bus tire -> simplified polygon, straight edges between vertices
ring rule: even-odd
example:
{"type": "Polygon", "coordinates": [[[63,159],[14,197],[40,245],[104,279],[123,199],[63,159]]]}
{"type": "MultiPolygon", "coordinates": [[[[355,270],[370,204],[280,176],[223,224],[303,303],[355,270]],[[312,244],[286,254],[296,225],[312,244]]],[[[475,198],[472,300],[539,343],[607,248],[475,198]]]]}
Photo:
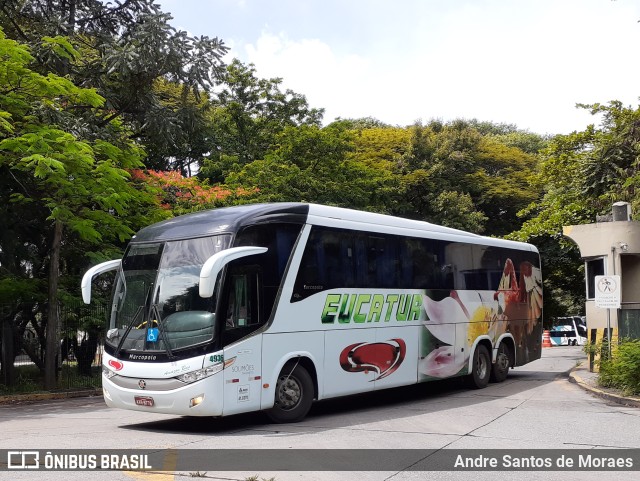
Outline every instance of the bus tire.
{"type": "Polygon", "coordinates": [[[474,352],[471,373],[468,377],[468,381],[471,387],[477,389],[485,388],[489,383],[491,371],[491,358],[488,349],[482,344],[478,344],[474,352]]]}
{"type": "Polygon", "coordinates": [[[271,420],[277,423],[291,423],[301,421],[308,413],[311,407],[314,397],[314,383],[309,373],[303,366],[288,364],[282,370],[276,383],[274,407],[268,410],[267,414],[271,420]]]}
{"type": "Polygon", "coordinates": [[[511,361],[509,360],[511,359],[509,347],[504,343],[506,342],[501,342],[499,346],[498,351],[496,356],[496,360],[492,367],[491,372],[491,378],[490,378],[492,382],[503,382],[507,378],[510,366],[511,361]]]}

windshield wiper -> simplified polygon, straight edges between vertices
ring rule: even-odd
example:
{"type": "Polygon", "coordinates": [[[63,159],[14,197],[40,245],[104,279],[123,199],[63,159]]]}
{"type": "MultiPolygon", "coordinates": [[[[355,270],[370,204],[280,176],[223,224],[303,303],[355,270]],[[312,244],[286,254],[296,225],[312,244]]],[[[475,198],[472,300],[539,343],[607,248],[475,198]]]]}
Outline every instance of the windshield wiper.
{"type": "Polygon", "coordinates": [[[161,317],[158,309],[157,304],[153,304],[151,311],[151,314],[155,314],[154,318],[157,322],[160,333],[161,333],[164,347],[169,359],[174,359],[174,356],[170,347],[168,337],[164,328],[164,322],[161,317]]]}
{"type": "Polygon", "coordinates": [[[142,311],[144,306],[140,305],[137,310],[132,320],[128,325],[124,333],[119,342],[115,352],[117,357],[120,357],[122,345],[136,322],[139,316],[142,311]]]}

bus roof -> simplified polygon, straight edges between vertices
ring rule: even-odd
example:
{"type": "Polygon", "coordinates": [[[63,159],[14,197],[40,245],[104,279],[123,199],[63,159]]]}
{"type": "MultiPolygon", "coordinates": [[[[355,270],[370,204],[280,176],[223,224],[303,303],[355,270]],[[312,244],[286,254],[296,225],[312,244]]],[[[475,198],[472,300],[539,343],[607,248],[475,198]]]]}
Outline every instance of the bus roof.
{"type": "Polygon", "coordinates": [[[236,232],[241,228],[248,225],[278,220],[284,221],[332,226],[337,224],[341,227],[357,230],[386,232],[391,233],[398,231],[404,235],[414,235],[422,237],[434,237],[464,242],[477,243],[537,252],[536,248],[530,244],[487,237],[427,222],[338,207],[306,203],[262,203],[227,207],[197,212],[180,216],[157,223],[142,229],[133,237],[132,242],[144,242],[173,240],[236,232]]]}
{"type": "Polygon", "coordinates": [[[308,215],[309,205],[301,203],[265,203],[234,206],[201,211],[176,217],[145,227],[134,236],[131,242],[144,242],[173,240],[237,232],[241,227],[261,222],[267,222],[271,219],[287,220],[304,223],[308,215]]]}

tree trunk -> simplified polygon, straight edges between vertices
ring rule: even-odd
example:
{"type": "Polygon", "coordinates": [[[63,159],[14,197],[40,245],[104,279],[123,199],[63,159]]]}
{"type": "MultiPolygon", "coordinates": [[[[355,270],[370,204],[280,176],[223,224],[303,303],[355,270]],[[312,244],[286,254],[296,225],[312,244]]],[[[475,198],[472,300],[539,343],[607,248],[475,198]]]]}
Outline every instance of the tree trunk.
{"type": "Polygon", "coordinates": [[[45,369],[44,386],[47,391],[56,388],[57,355],[58,353],[58,330],[59,320],[58,297],[59,270],[61,245],[63,228],[62,222],[56,220],[54,226],[54,231],[50,254],[49,273],[48,310],[46,334],[45,369]]]}
{"type": "Polygon", "coordinates": [[[15,358],[14,345],[14,338],[12,326],[12,320],[6,318],[1,320],[2,324],[2,332],[0,335],[0,350],[2,367],[0,371],[0,381],[6,386],[13,386],[15,382],[15,375],[14,362],[15,358]]]}
{"type": "MultiPolygon", "coordinates": [[[[69,3],[68,26],[67,33],[68,36],[72,36],[75,30],[76,16],[76,0],[70,0],[69,3]]],[[[68,62],[66,65],[68,69],[68,62]]]]}

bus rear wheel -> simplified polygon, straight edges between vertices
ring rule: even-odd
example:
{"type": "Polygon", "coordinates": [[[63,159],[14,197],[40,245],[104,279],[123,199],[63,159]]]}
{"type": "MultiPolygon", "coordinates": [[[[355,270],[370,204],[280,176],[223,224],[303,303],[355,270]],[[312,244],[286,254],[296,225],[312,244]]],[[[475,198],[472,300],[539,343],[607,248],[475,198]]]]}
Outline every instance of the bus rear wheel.
{"type": "Polygon", "coordinates": [[[507,377],[509,370],[511,361],[509,348],[503,341],[499,346],[497,355],[491,371],[491,381],[496,382],[503,382],[507,377]]]}
{"type": "Polygon", "coordinates": [[[267,414],[271,420],[277,423],[291,423],[301,421],[306,416],[310,409],[314,398],[314,386],[313,381],[307,370],[303,366],[288,364],[283,368],[278,378],[276,385],[275,400],[274,407],[267,411],[267,414]]]}
{"type": "Polygon", "coordinates": [[[491,370],[491,358],[487,347],[482,344],[478,344],[474,352],[472,367],[472,371],[468,378],[468,382],[472,388],[481,389],[487,386],[489,382],[491,370]]]}

